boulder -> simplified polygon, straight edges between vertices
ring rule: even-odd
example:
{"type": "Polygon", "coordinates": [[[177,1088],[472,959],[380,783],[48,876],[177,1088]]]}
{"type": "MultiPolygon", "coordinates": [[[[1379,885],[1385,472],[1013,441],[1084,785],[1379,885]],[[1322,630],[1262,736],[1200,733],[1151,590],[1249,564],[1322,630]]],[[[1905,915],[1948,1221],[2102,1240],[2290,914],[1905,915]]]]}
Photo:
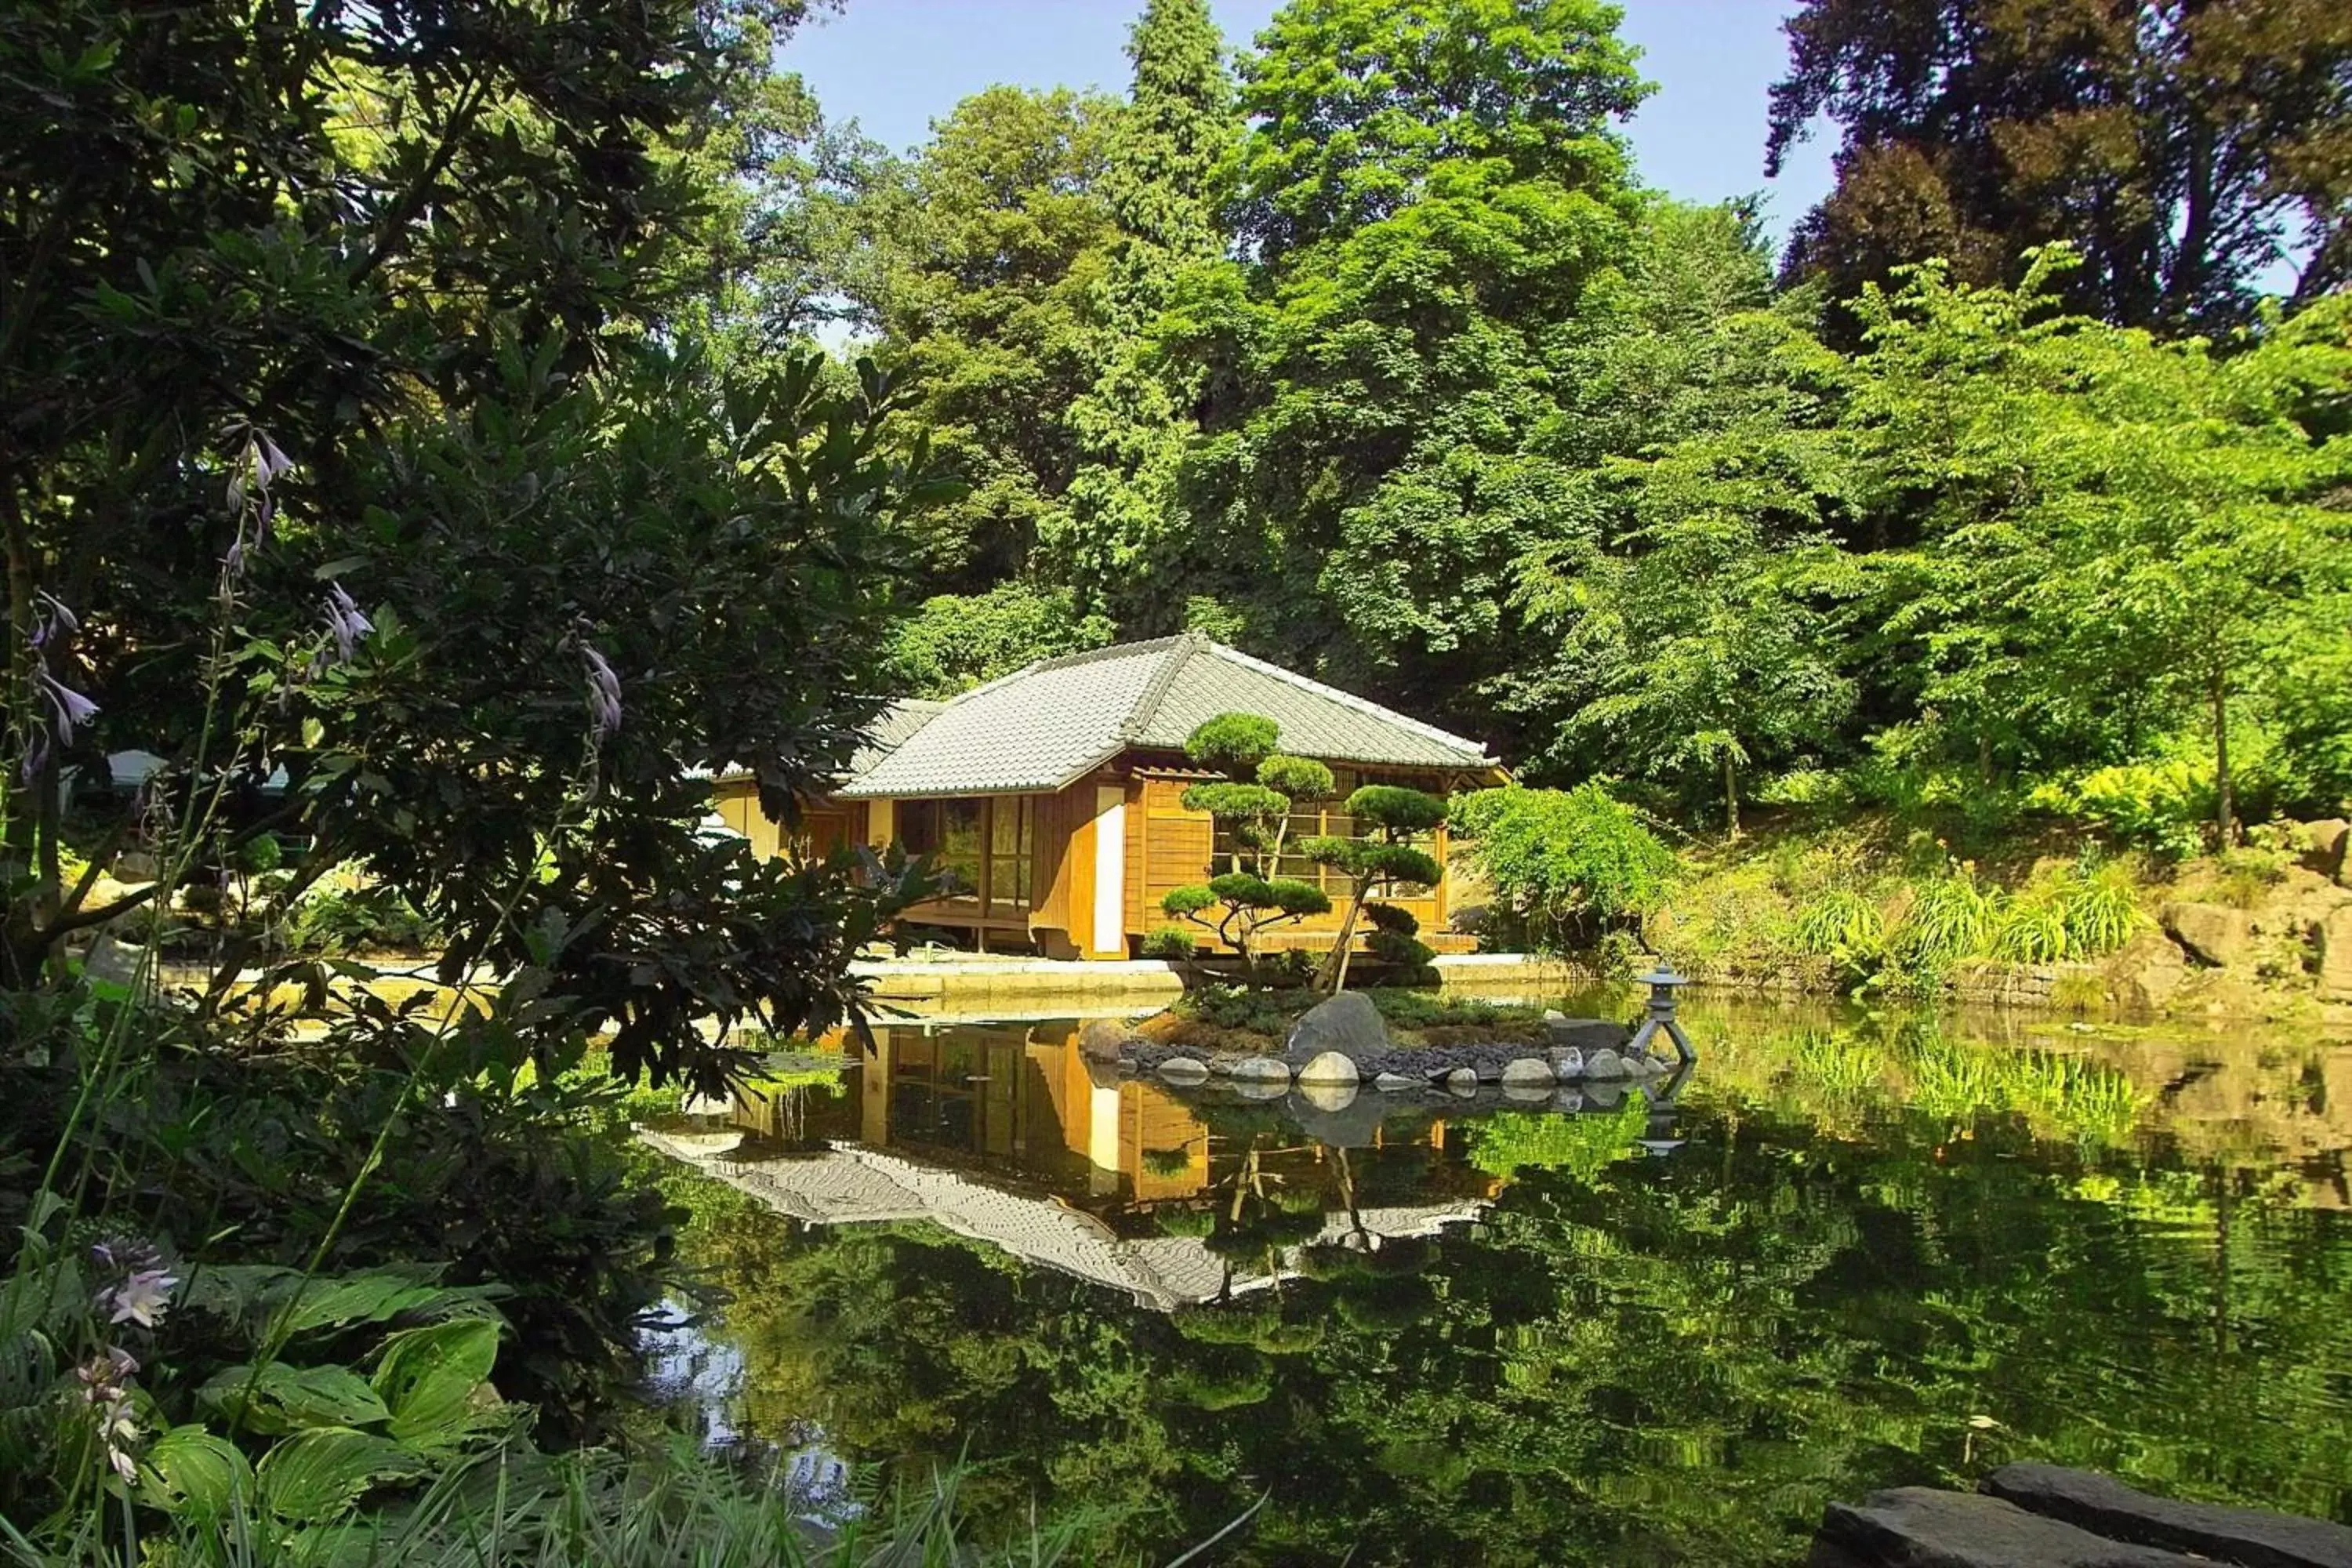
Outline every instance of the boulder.
{"type": "Polygon", "coordinates": [[[1286,1085],[1292,1078],[1291,1068],[1284,1061],[1269,1057],[1252,1057],[1234,1063],[1231,1076],[1238,1082],[1280,1083],[1286,1085]]]}
{"type": "Polygon", "coordinates": [[[1548,1054],[1551,1069],[1557,1079],[1572,1079],[1583,1077],[1586,1071],[1584,1054],[1580,1048],[1573,1046],[1563,1047],[1554,1046],[1548,1054]]]}
{"type": "Polygon", "coordinates": [[[1474,1069],[1467,1068],[1457,1068],[1447,1073],[1444,1079],[1444,1087],[1457,1097],[1474,1096],[1478,1090],[1478,1075],[1474,1069]]]}
{"type": "Polygon", "coordinates": [[[2252,918],[2245,911],[2210,903],[2181,902],[2165,905],[2160,914],[2161,925],[2190,956],[2210,966],[2228,967],[2251,956],[2254,937],[2252,918]]]}
{"type": "Polygon", "coordinates": [[[2320,875],[2342,882],[2352,873],[2352,855],[2347,855],[2347,848],[2352,848],[2352,824],[2340,817],[2300,825],[2296,831],[2303,865],[2320,875]]]}
{"type": "Polygon", "coordinates": [[[1624,1060],[1616,1050],[1604,1047],[1587,1054],[1584,1063],[1584,1073],[1587,1079],[1612,1079],[1625,1078],[1627,1070],[1624,1060]]]}
{"type": "Polygon", "coordinates": [[[2149,1014],[2161,1014],[2191,973],[2179,946],[2162,931],[2142,931],[2107,961],[2104,967],[2106,989],[2117,1004],[2129,1011],[2149,1014]]]}
{"type": "Polygon", "coordinates": [[[1361,1078],[1356,1061],[1339,1051],[1325,1051],[1314,1057],[1298,1068],[1297,1079],[1301,1085],[1344,1086],[1352,1089],[1361,1078]]]}
{"type": "Polygon", "coordinates": [[[1381,1072],[1375,1079],[1374,1087],[1381,1091],[1392,1092],[1416,1090],[1424,1087],[1422,1081],[1411,1077],[1391,1072],[1381,1072]]]}
{"type": "Polygon", "coordinates": [[[2317,960],[2317,982],[2322,999],[2329,1001],[2352,1001],[2352,906],[2333,910],[2314,927],[2313,935],[2317,960]]]}
{"type": "Polygon", "coordinates": [[[1079,1034],[1079,1048],[1082,1056],[1090,1060],[1117,1061],[1124,1056],[1136,1037],[1124,1026],[1111,1020],[1096,1020],[1087,1024],[1079,1034]]]}
{"type": "Polygon", "coordinates": [[[1532,1058],[1517,1058],[1507,1063],[1502,1071],[1502,1081],[1507,1089],[1517,1087],[1532,1087],[1547,1090],[1556,1082],[1556,1076],[1549,1062],[1532,1058]]]}
{"type": "Polygon", "coordinates": [[[1874,1493],[1860,1505],[1830,1503],[1821,1525],[1814,1561],[1896,1565],[1900,1568],[2192,1568],[2193,1559],[2157,1548],[2120,1543],[2054,1519],[2042,1517],[1995,1497],[1909,1487],[1874,1493]]]}
{"type": "Polygon", "coordinates": [[[1626,1025],[1612,1020],[1593,1018],[1568,1018],[1547,1014],[1545,1024],[1549,1044],[1556,1049],[1577,1048],[1586,1051],[1605,1047],[1622,1051],[1633,1031],[1626,1025]]]}
{"type": "Polygon", "coordinates": [[[1157,1070],[1164,1078],[1172,1082],[1189,1085],[1196,1085],[1206,1081],[1210,1075],[1208,1066],[1196,1058],[1181,1056],[1168,1058],[1160,1063],[1157,1070]]]}
{"type": "Polygon", "coordinates": [[[1327,1053],[1337,1053],[1360,1062],[1387,1052],[1389,1041],[1385,1026],[1370,998],[1359,992],[1341,992],[1310,1009],[1295,1023],[1284,1053],[1285,1059],[1296,1067],[1327,1053]]]}
{"type": "Polygon", "coordinates": [[[2331,1522],[2257,1510],[2183,1503],[2143,1494],[2106,1476],[2038,1463],[2016,1463],[1996,1470],[1980,1483],[1982,1491],[2030,1511],[2120,1542],[2181,1552],[2254,1568],[2352,1568],[2352,1529],[2331,1522]]]}

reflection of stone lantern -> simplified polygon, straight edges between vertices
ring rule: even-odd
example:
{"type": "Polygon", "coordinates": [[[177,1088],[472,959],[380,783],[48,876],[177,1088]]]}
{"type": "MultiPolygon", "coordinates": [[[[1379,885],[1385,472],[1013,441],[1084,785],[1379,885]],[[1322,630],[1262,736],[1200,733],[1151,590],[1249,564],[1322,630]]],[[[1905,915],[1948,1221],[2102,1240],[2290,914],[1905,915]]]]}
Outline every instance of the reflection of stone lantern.
{"type": "Polygon", "coordinates": [[[1637,978],[1637,982],[1652,987],[1644,1018],[1627,1048],[1631,1054],[1646,1055],[1652,1037],[1663,1029],[1677,1049],[1681,1064],[1685,1067],[1696,1062],[1697,1056],[1688,1038],[1676,1021],[1676,989],[1690,983],[1687,979],[1663,966],[1637,978]]]}

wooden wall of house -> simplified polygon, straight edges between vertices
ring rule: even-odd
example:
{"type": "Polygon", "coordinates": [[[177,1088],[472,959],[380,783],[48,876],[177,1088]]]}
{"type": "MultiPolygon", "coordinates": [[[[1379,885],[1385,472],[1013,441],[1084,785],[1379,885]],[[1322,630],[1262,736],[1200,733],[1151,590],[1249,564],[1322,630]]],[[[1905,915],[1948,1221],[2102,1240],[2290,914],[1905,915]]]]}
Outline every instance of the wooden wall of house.
{"type": "Polygon", "coordinates": [[[819,860],[845,843],[856,842],[864,833],[864,803],[824,799],[805,807],[797,832],[790,836],[761,809],[755,784],[747,779],[730,779],[714,784],[713,809],[728,827],[745,836],[758,858],[777,858],[790,844],[819,860]]]}
{"type": "Polygon", "coordinates": [[[714,809],[727,826],[749,838],[755,855],[761,858],[773,858],[779,854],[782,837],[779,826],[767,817],[759,803],[756,786],[750,780],[725,780],[714,785],[714,809]]]}
{"type": "Polygon", "coordinates": [[[1090,839],[1095,782],[1091,777],[1055,795],[1037,797],[1034,818],[1033,909],[1029,923],[1043,943],[1052,932],[1070,943],[1082,924],[1090,919],[1093,868],[1090,839]]]}
{"type": "Polygon", "coordinates": [[[1198,778],[1139,775],[1131,780],[1128,793],[1127,834],[1127,930],[1139,936],[1170,922],[1160,906],[1164,895],[1177,888],[1202,881],[1211,872],[1214,826],[1208,815],[1186,809],[1181,796],[1198,778]]]}

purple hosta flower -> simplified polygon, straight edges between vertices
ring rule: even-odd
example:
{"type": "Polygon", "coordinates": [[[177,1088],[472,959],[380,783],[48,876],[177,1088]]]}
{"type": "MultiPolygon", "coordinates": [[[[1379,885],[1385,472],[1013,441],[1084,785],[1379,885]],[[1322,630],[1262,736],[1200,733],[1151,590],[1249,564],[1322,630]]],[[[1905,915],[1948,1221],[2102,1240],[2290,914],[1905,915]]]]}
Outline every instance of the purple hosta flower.
{"type": "Polygon", "coordinates": [[[338,650],[340,663],[348,663],[353,658],[358,645],[374,631],[373,625],[339,584],[331,584],[323,604],[326,621],[338,650]]]}
{"type": "Polygon", "coordinates": [[[162,1262],[161,1253],[151,1242],[133,1237],[115,1237],[93,1245],[90,1250],[91,1259],[96,1266],[110,1273],[128,1273],[158,1267],[162,1262]]]}
{"type": "Polygon", "coordinates": [[[267,546],[275,510],[273,484],[294,467],[291,461],[264,433],[249,429],[238,461],[232,467],[227,486],[227,500],[230,510],[238,514],[236,535],[221,563],[227,584],[241,583],[245,573],[248,549],[267,546]],[[254,501],[250,533],[245,514],[248,500],[254,501]]]}
{"type": "Polygon", "coordinates": [[[59,633],[72,634],[79,629],[79,619],[68,607],[45,590],[36,593],[37,619],[27,639],[34,649],[42,649],[59,633]]]}
{"type": "Polygon", "coordinates": [[[84,1399],[94,1405],[122,1398],[126,1384],[140,1369],[140,1363],[134,1356],[119,1347],[107,1347],[102,1353],[76,1370],[76,1376],[84,1385],[84,1399]]]}
{"type": "Polygon", "coordinates": [[[294,465],[266,434],[257,431],[250,437],[249,443],[255,470],[257,489],[267,491],[276,479],[292,469],[294,465]]]}
{"type": "Polygon", "coordinates": [[[114,1401],[101,1408],[100,1432],[109,1464],[119,1478],[126,1483],[135,1483],[138,1477],[137,1460],[131,1447],[141,1435],[129,1401],[114,1401]]]}
{"type": "Polygon", "coordinates": [[[608,661],[593,647],[583,647],[582,650],[588,680],[588,700],[595,739],[600,744],[610,738],[621,726],[623,712],[620,686],[617,677],[608,661]]]}
{"type": "Polygon", "coordinates": [[[98,705],[83,695],[65,686],[44,669],[35,675],[36,684],[52,710],[51,730],[57,744],[61,747],[70,745],[77,727],[89,721],[99,711],[98,705]]]}
{"type": "Polygon", "coordinates": [[[97,1302],[101,1310],[110,1310],[110,1323],[134,1322],[150,1330],[158,1326],[168,1310],[171,1292],[180,1280],[159,1267],[134,1271],[122,1283],[100,1292],[97,1302]]]}
{"type": "Polygon", "coordinates": [[[109,1347],[76,1370],[76,1378],[83,1384],[82,1398],[95,1412],[99,1435],[110,1467],[125,1481],[136,1480],[137,1468],[131,1447],[141,1435],[129,1391],[130,1379],[140,1370],[139,1361],[120,1347],[109,1347]]]}

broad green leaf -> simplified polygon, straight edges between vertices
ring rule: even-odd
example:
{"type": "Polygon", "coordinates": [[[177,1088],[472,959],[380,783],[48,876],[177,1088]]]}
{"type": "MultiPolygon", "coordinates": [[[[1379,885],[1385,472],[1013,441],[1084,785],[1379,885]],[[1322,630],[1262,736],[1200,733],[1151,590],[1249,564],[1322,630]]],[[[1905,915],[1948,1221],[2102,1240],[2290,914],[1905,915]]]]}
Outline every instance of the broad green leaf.
{"type": "Polygon", "coordinates": [[[208,1312],[234,1320],[242,1320],[299,1276],[298,1271],[274,1265],[202,1265],[194,1270],[182,1295],[182,1306],[184,1310],[208,1312]]]}
{"type": "Polygon", "coordinates": [[[344,1368],[334,1366],[299,1368],[270,1363],[257,1376],[249,1365],[231,1366],[210,1379],[199,1392],[199,1400],[227,1417],[250,1396],[240,1424],[256,1433],[269,1435],[310,1427],[372,1426],[390,1419],[390,1412],[369,1384],[344,1368]]]}
{"type": "Polygon", "coordinates": [[[443,1315],[458,1310],[480,1311],[489,1292],[481,1289],[441,1287],[414,1273],[378,1270],[333,1280],[311,1279],[286,1326],[285,1332],[295,1335],[312,1329],[384,1321],[403,1314],[422,1313],[443,1315]]]}
{"type": "Polygon", "coordinates": [[[488,1380],[498,1353],[499,1325],[490,1320],[457,1320],[397,1333],[389,1338],[373,1385],[392,1413],[391,1433],[404,1440],[437,1446],[457,1440],[477,1424],[477,1389],[488,1380]]]}
{"type": "Polygon", "coordinates": [[[257,1466],[258,1492],[264,1506],[283,1518],[304,1522],[321,1522],[341,1514],[375,1482],[418,1477],[428,1468],[420,1456],[387,1439],[349,1428],[320,1427],[296,1434],[275,1446],[257,1466]]]}
{"type": "Polygon", "coordinates": [[[196,1425],[184,1425],[166,1431],[151,1445],[144,1458],[151,1473],[143,1490],[146,1502],[164,1511],[210,1517],[227,1512],[242,1500],[250,1500],[254,1489],[254,1471],[246,1458],[233,1444],[196,1425]]]}

